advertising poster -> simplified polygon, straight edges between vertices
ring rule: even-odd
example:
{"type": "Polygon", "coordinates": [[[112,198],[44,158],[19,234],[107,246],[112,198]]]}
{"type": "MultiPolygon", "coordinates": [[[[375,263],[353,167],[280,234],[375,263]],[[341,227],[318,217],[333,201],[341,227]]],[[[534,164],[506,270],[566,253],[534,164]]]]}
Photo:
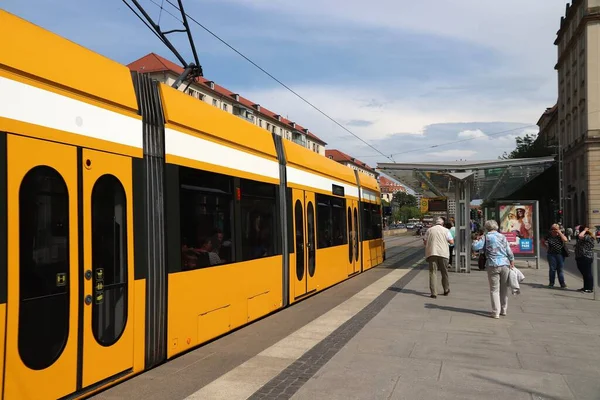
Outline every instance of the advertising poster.
{"type": "Polygon", "coordinates": [[[534,242],[535,236],[534,221],[534,204],[510,203],[498,203],[498,212],[499,232],[504,234],[508,241],[512,251],[516,257],[523,256],[535,256],[534,242]]]}

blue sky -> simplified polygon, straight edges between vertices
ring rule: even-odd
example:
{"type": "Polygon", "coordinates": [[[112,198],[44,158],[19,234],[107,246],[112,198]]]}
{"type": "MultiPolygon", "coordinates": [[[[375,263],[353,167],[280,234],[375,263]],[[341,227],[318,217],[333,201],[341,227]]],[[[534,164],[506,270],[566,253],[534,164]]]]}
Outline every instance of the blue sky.
{"type": "MultiPolygon", "coordinates": [[[[399,162],[424,160],[490,159],[514,148],[515,136],[536,131],[535,124],[542,112],[556,101],[556,52],[553,43],[566,0],[505,0],[493,3],[479,0],[376,0],[369,2],[354,0],[304,0],[300,2],[276,0],[184,0],[187,12],[351,130],[399,162]],[[428,147],[466,139],[473,140],[432,148],[428,147]]],[[[2,8],[124,64],[151,52],[175,59],[120,0],[91,1],[57,0],[3,0],[2,8]]],[[[346,133],[257,70],[229,49],[192,23],[192,29],[205,76],[309,128],[329,143],[328,148],[338,148],[373,164],[387,160],[346,133]]],[[[152,16],[158,18],[160,0],[140,0],[152,16]]],[[[164,28],[175,28],[179,23],[163,11],[160,21],[164,28]]],[[[191,52],[182,36],[174,41],[189,60],[191,52]]],[[[165,10],[175,11],[164,1],[165,10]]]]}

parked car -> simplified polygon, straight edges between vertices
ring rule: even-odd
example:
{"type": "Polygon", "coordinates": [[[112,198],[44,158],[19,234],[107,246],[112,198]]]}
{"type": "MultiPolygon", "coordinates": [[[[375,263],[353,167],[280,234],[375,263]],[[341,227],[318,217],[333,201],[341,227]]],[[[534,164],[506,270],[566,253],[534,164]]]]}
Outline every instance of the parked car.
{"type": "Polygon", "coordinates": [[[406,227],[407,229],[411,229],[411,230],[415,228],[415,225],[411,223],[407,224],[406,227]]]}
{"type": "Polygon", "coordinates": [[[407,228],[406,224],[398,224],[397,227],[399,229],[405,229],[407,228]]]}

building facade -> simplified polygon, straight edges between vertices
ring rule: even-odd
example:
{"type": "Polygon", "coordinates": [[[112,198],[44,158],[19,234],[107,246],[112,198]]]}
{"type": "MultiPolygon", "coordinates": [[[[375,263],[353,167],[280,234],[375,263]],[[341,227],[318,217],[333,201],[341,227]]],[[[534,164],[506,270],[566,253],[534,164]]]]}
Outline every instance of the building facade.
{"type": "Polygon", "coordinates": [[[330,150],[325,150],[325,156],[352,169],[356,170],[361,173],[368,175],[374,178],[378,178],[379,173],[365,163],[362,162],[338,150],[332,149],[330,150]]]}
{"type": "Polygon", "coordinates": [[[557,104],[550,108],[547,108],[538,121],[537,124],[539,128],[539,132],[536,140],[539,140],[544,147],[554,146],[558,145],[558,131],[559,127],[558,120],[558,104],[557,104]]]}
{"type": "MultiPolygon", "coordinates": [[[[199,77],[188,86],[185,82],[178,89],[198,99],[221,109],[226,112],[233,114],[251,123],[294,142],[324,156],[326,143],[307,129],[296,123],[285,118],[238,94],[234,93],[212,81],[199,77]]],[[[182,67],[154,53],[151,53],[127,65],[131,71],[148,74],[151,78],[171,86],[183,71],[182,67]]]]}
{"type": "Polygon", "coordinates": [[[406,192],[406,188],[401,184],[391,179],[384,176],[379,176],[378,180],[380,185],[381,194],[381,198],[386,201],[390,203],[392,200],[395,193],[402,192],[406,192]]]}
{"type": "Polygon", "coordinates": [[[600,0],[573,0],[571,4],[567,4],[565,14],[562,18],[555,42],[558,52],[558,60],[555,68],[558,73],[558,99],[557,110],[559,147],[563,157],[563,195],[565,224],[572,226],[576,224],[600,225],[600,67],[598,63],[600,56],[600,0]]]}

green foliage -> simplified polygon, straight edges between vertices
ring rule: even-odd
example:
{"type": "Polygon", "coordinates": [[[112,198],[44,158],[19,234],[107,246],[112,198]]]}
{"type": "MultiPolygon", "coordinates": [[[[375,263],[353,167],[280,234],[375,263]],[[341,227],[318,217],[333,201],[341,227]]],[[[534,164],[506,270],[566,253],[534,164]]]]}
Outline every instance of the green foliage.
{"type": "Polygon", "coordinates": [[[535,135],[526,134],[524,137],[518,137],[515,139],[516,143],[516,148],[509,153],[504,152],[502,156],[499,157],[502,159],[509,159],[528,158],[549,156],[557,152],[554,146],[545,146],[541,140],[537,140],[535,135]]]}
{"type": "Polygon", "coordinates": [[[416,197],[407,193],[399,191],[399,192],[395,193],[393,197],[392,201],[398,208],[402,208],[403,206],[416,207],[418,206],[416,197]]]}
{"type": "Polygon", "coordinates": [[[422,214],[419,208],[415,206],[404,205],[400,207],[398,211],[395,212],[394,217],[395,220],[405,222],[412,218],[422,218],[422,214]]]}

